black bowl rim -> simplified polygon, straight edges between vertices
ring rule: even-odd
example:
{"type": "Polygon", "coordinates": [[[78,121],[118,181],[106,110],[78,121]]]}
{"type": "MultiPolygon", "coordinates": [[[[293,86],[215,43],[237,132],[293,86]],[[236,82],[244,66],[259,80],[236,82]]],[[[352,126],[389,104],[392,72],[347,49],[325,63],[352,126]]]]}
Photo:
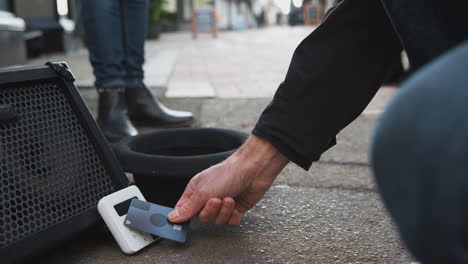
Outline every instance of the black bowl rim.
{"type": "Polygon", "coordinates": [[[153,137],[158,134],[165,133],[183,134],[196,132],[211,133],[222,133],[223,135],[239,142],[239,146],[245,141],[248,136],[245,132],[218,128],[175,128],[157,131],[153,131],[142,133],[138,135],[125,138],[119,143],[114,146],[114,151],[122,166],[125,171],[135,174],[152,175],[176,177],[183,177],[192,176],[201,171],[222,161],[234,153],[238,148],[222,152],[201,155],[183,156],[176,156],[154,155],[134,151],[131,147],[134,142],[147,137],[153,137]]]}

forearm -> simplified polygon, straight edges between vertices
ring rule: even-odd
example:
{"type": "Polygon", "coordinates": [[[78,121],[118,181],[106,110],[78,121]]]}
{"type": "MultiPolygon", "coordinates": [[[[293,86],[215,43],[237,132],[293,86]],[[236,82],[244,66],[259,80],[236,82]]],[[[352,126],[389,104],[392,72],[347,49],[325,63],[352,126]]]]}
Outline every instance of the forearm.
{"type": "Polygon", "coordinates": [[[253,132],[254,134],[266,139],[281,152],[304,169],[308,169],[313,161],[318,160],[321,154],[334,144],[335,135],[360,114],[375,94],[392,65],[399,56],[401,45],[380,2],[373,0],[344,0],[329,14],[321,25],[299,45],[295,52],[285,80],[278,89],[273,100],[262,114],[253,132]]]}

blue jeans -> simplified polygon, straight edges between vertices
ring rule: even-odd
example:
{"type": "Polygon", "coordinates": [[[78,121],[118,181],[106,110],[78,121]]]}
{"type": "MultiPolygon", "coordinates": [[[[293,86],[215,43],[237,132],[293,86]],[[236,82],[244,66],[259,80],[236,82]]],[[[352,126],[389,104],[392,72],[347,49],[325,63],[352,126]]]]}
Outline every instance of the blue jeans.
{"type": "Polygon", "coordinates": [[[93,67],[95,78],[95,85],[100,88],[131,87],[141,85],[143,82],[144,44],[146,36],[147,24],[148,0],[83,0],[82,5],[84,25],[86,33],[87,44],[89,49],[91,63],[93,67]]]}
{"type": "Polygon", "coordinates": [[[413,254],[424,264],[437,263],[468,263],[468,73],[468,42],[466,42],[429,64],[402,85],[401,90],[392,101],[380,120],[375,131],[371,152],[372,165],[377,182],[384,201],[396,223],[403,239],[413,254]]]}

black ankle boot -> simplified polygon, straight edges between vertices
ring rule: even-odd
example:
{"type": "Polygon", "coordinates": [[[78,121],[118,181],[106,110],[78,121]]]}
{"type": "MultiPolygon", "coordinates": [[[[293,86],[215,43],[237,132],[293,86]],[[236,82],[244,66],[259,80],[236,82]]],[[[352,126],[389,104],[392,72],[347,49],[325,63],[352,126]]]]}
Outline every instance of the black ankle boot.
{"type": "Polygon", "coordinates": [[[98,92],[99,96],[98,109],[98,115],[97,122],[103,134],[110,142],[114,142],[118,141],[124,137],[129,136],[136,135],[137,131],[136,129],[129,120],[125,96],[124,88],[120,88],[116,89],[112,88],[113,89],[99,89],[98,92]]]}
{"type": "Polygon", "coordinates": [[[143,85],[126,89],[126,101],[128,106],[130,119],[135,125],[150,126],[168,126],[173,127],[190,125],[194,119],[192,113],[183,111],[177,111],[169,109],[152,96],[151,92],[143,85]]]}

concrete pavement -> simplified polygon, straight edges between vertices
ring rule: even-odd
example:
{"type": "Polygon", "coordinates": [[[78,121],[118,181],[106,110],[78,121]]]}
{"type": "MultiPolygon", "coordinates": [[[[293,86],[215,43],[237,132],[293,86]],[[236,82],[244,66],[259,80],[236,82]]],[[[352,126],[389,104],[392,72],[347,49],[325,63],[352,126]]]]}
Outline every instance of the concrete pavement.
{"type": "MultiPolygon", "coordinates": [[[[247,214],[240,228],[208,226],[195,221],[191,225],[192,230],[190,242],[185,245],[167,241],[151,246],[135,256],[125,256],[110,235],[102,230],[91,237],[85,236],[78,240],[68,243],[57,251],[49,253],[40,263],[318,263],[409,263],[413,260],[399,240],[397,233],[379,198],[368,165],[366,151],[368,146],[367,141],[376,117],[361,116],[338,136],[338,145],[324,155],[322,161],[314,164],[308,173],[293,164],[289,165],[281,174],[262,202],[247,214]]],[[[212,126],[249,131],[253,126],[262,108],[268,103],[269,99],[164,99],[165,104],[175,108],[194,111],[197,115],[198,121],[197,126],[212,126]]],[[[94,109],[95,99],[84,96],[94,109]]]]}
{"type": "MultiPolygon", "coordinates": [[[[405,264],[413,261],[399,239],[396,231],[379,197],[368,166],[368,140],[375,122],[385,105],[395,92],[394,88],[386,88],[381,90],[376,98],[359,118],[338,135],[338,145],[330,150],[307,172],[291,164],[283,171],[264,199],[246,215],[240,228],[209,226],[193,221],[190,241],[184,245],[168,241],[163,241],[147,248],[137,255],[127,256],[121,253],[113,238],[103,229],[70,242],[40,258],[35,263],[260,263],[398,263],[405,264]]],[[[206,82],[214,89],[214,95],[204,97],[164,98],[160,99],[168,106],[177,109],[193,111],[197,118],[196,127],[218,127],[250,131],[284,75],[294,48],[312,29],[299,27],[291,30],[283,28],[222,33],[217,41],[205,36],[193,42],[188,33],[180,33],[164,36],[161,41],[148,44],[148,62],[162,50],[172,50],[177,56],[160,55],[169,66],[173,60],[173,68],[165,83],[152,86],[154,93],[162,96],[170,89],[171,83],[206,82]]],[[[68,61],[80,82],[90,81],[91,72],[86,60],[86,51],[80,51],[67,57],[57,58],[68,61]]],[[[82,89],[81,92],[92,112],[96,110],[96,92],[92,89],[82,89]]]]}
{"type": "MultiPolygon", "coordinates": [[[[201,97],[217,97],[226,98],[239,97],[248,98],[271,97],[279,84],[284,77],[294,50],[300,41],[313,31],[316,27],[306,26],[296,27],[276,27],[238,32],[222,32],[216,40],[209,35],[202,35],[194,41],[189,33],[183,32],[162,35],[159,41],[147,41],[146,48],[145,81],[148,86],[155,88],[172,89],[194,91],[193,87],[208,86],[211,93],[207,94],[199,91],[201,97]]],[[[40,65],[49,60],[67,61],[77,80],[77,85],[83,87],[89,87],[93,85],[94,78],[92,74],[92,69],[88,62],[88,52],[84,48],[66,55],[61,54],[46,56],[30,61],[30,65],[40,65]]],[[[175,97],[184,97],[182,94],[175,97]]]]}

